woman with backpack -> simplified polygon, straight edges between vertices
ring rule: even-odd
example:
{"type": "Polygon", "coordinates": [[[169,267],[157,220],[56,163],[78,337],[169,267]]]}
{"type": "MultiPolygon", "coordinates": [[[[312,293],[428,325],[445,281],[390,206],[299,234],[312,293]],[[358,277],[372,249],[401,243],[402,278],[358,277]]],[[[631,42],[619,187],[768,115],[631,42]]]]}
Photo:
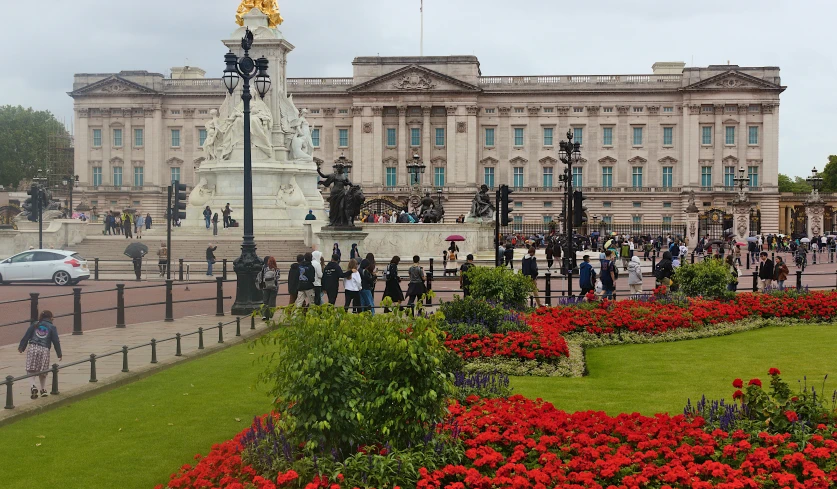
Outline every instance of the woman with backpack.
{"type": "Polygon", "coordinates": [[[731,280],[727,285],[727,290],[733,292],[737,291],[737,287],[739,282],[739,271],[735,263],[735,259],[733,255],[726,255],[725,262],[731,276],[731,280]]]}
{"type": "MultiPolygon", "coordinates": [[[[57,328],[52,324],[53,316],[51,311],[45,310],[40,313],[39,320],[31,324],[20,343],[19,350],[21,354],[26,351],[26,361],[25,366],[28,375],[50,370],[50,348],[54,347],[59,361],[63,360],[57,328]]],[[[40,385],[40,397],[47,397],[46,382],[46,373],[38,376],[40,385]]],[[[37,387],[33,384],[31,390],[31,399],[37,399],[39,395],[37,387]]]]}
{"type": "MultiPolygon", "coordinates": [[[[400,303],[403,302],[404,298],[403,292],[400,286],[401,279],[398,275],[398,265],[400,262],[400,256],[394,256],[384,272],[385,286],[383,297],[389,297],[396,306],[400,306],[400,303]]],[[[384,312],[389,312],[389,310],[385,307],[384,312]]]]}
{"type": "Polygon", "coordinates": [[[366,267],[360,270],[361,281],[360,300],[362,311],[369,311],[373,317],[375,313],[374,304],[373,291],[376,279],[374,262],[364,260],[366,267]]]}
{"type": "Polygon", "coordinates": [[[260,274],[260,287],[263,292],[263,308],[262,317],[263,321],[270,321],[273,309],[276,307],[276,302],[278,290],[278,284],[280,275],[277,264],[274,257],[270,256],[265,258],[265,264],[260,274]]]}

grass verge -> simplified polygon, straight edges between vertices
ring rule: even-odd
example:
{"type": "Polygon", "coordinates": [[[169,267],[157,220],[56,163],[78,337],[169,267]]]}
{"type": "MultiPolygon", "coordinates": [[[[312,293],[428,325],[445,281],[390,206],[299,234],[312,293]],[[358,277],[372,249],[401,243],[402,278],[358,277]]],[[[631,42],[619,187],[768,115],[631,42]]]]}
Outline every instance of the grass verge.
{"type": "MultiPolygon", "coordinates": [[[[605,411],[611,415],[623,412],[638,412],[649,415],[659,412],[680,413],[689,397],[693,402],[704,394],[709,398],[731,400],[733,378],[740,377],[746,381],[756,376],[765,381],[769,367],[777,367],[791,384],[807,375],[809,384],[814,383],[819,393],[824,375],[829,374],[837,381],[837,357],[833,353],[833,346],[837,340],[837,326],[830,324],[812,324],[789,327],[773,327],[725,336],[666,343],[599,347],[586,350],[589,375],[581,378],[543,377],[513,377],[511,383],[513,391],[530,398],[541,398],[566,411],[590,410],[605,411]]],[[[826,384],[826,395],[830,397],[837,384],[833,381],[826,384]]]]}
{"type": "Polygon", "coordinates": [[[259,354],[244,344],[176,366],[131,384],[18,422],[0,429],[0,460],[8,462],[2,464],[2,487],[6,489],[71,488],[151,488],[168,480],[168,476],[184,463],[190,463],[196,453],[206,453],[213,444],[230,438],[249,424],[254,416],[270,410],[269,398],[253,385],[260,367],[253,362],[259,354]]]}

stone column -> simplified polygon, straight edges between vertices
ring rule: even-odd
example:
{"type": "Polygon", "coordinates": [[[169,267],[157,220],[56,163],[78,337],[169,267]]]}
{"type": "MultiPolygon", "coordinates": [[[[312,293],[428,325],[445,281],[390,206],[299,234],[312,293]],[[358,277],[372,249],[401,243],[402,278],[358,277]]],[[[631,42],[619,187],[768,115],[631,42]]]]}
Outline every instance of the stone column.
{"type": "Polygon", "coordinates": [[[687,246],[690,251],[693,251],[696,247],[699,240],[698,232],[699,232],[698,226],[699,222],[699,213],[697,207],[687,208],[685,215],[686,217],[686,237],[688,242],[687,246]]]}
{"type": "MultiPolygon", "coordinates": [[[[476,185],[477,181],[477,173],[480,138],[478,124],[477,126],[479,106],[467,106],[467,116],[467,161],[457,161],[458,170],[458,174],[464,177],[464,181],[456,183],[463,183],[471,185],[476,185]]],[[[448,125],[449,134],[451,130],[451,123],[449,120],[448,125]]],[[[453,168],[451,165],[451,160],[448,160],[448,168],[453,168]]],[[[454,122],[453,126],[457,126],[454,122]]],[[[452,139],[449,135],[449,139],[452,139]]]]}
{"type": "MultiPolygon", "coordinates": [[[[430,160],[431,158],[431,132],[432,130],[430,122],[431,106],[422,106],[421,110],[423,115],[421,148],[421,154],[423,162],[431,173],[432,172],[432,168],[430,160]]],[[[420,181],[423,185],[427,178],[424,174],[419,176],[420,181]]]]}
{"type": "Polygon", "coordinates": [[[825,228],[824,223],[824,203],[818,194],[813,194],[806,202],[807,228],[807,237],[811,238],[815,236],[821,236],[825,228]]]}
{"type": "Polygon", "coordinates": [[[74,155],[74,169],[79,178],[80,186],[92,186],[92,172],[89,161],[90,146],[90,130],[88,124],[89,109],[85,108],[76,109],[75,118],[74,144],[75,148],[74,155]]]}
{"type": "Polygon", "coordinates": [[[733,234],[737,242],[746,242],[746,240],[750,235],[750,218],[751,202],[747,201],[736,200],[733,204],[733,234]]]}
{"type": "MultiPolygon", "coordinates": [[[[102,170],[102,185],[113,185],[113,170],[110,162],[111,156],[112,139],[110,123],[111,108],[101,108],[100,111],[102,123],[101,128],[102,137],[101,138],[102,170]]],[[[124,173],[123,174],[123,183],[124,181],[124,173]]]]}
{"type": "Polygon", "coordinates": [[[382,118],[383,106],[376,106],[372,108],[373,114],[373,135],[372,156],[371,163],[373,171],[373,181],[374,185],[384,185],[385,183],[383,176],[382,163],[382,156],[384,140],[386,135],[383,129],[382,118]]]}
{"type": "Polygon", "coordinates": [[[352,144],[350,150],[351,159],[353,160],[352,174],[351,179],[356,182],[363,184],[370,184],[369,180],[372,175],[365,167],[363,160],[363,146],[362,139],[363,135],[362,126],[362,119],[363,107],[351,107],[352,121],[352,136],[351,134],[352,144]]]}
{"type": "Polygon", "coordinates": [[[407,152],[407,147],[408,143],[407,134],[406,116],[407,108],[406,106],[398,106],[398,143],[397,156],[398,160],[397,165],[397,179],[399,185],[407,185],[409,179],[406,168],[407,152]]]}
{"type": "Polygon", "coordinates": [[[463,184],[467,183],[467,171],[466,167],[470,162],[459,161],[456,157],[456,151],[457,147],[456,140],[456,113],[457,107],[449,105],[446,109],[446,133],[447,138],[446,145],[446,154],[447,170],[450,174],[448,176],[450,183],[463,184]]]}
{"type": "Polygon", "coordinates": [[[747,167],[748,132],[747,127],[747,119],[749,106],[745,104],[740,104],[737,108],[739,123],[737,131],[738,131],[736,143],[738,151],[739,166],[747,167]]]}

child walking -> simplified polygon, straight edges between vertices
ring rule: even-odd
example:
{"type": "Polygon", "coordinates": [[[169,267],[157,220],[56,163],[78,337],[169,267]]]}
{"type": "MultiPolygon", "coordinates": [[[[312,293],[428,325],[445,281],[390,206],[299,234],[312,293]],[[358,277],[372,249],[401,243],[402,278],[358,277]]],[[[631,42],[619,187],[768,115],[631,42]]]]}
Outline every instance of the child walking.
{"type": "MultiPolygon", "coordinates": [[[[60,362],[62,359],[62,355],[59,338],[56,327],[52,324],[53,316],[51,311],[45,309],[41,313],[38,321],[31,324],[20,343],[19,348],[20,353],[27,352],[25,368],[28,374],[33,374],[50,370],[50,350],[53,345],[60,362]]],[[[40,386],[40,397],[47,397],[46,382],[46,373],[38,375],[40,386]]],[[[31,399],[37,399],[39,391],[33,383],[31,390],[31,399]]]]}

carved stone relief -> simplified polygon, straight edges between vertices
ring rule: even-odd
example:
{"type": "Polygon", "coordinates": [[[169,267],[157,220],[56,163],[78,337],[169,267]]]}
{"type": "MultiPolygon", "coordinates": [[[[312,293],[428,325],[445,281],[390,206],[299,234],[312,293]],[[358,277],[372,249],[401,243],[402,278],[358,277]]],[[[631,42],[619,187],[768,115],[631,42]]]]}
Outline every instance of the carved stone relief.
{"type": "Polygon", "coordinates": [[[570,108],[571,107],[564,106],[560,106],[556,108],[560,116],[567,116],[569,112],[570,108]]]}
{"type": "Polygon", "coordinates": [[[479,112],[479,107],[475,106],[469,106],[465,109],[467,109],[467,114],[470,116],[474,116],[478,114],[479,112]]]}
{"type": "Polygon", "coordinates": [[[358,106],[354,106],[351,108],[351,112],[353,116],[361,116],[363,113],[363,107],[358,106]]]}
{"type": "Polygon", "coordinates": [[[333,116],[335,112],[335,108],[331,107],[326,107],[328,108],[323,108],[323,112],[325,116],[333,116]]]}
{"type": "Polygon", "coordinates": [[[586,109],[588,113],[588,115],[593,116],[595,116],[599,114],[600,108],[599,106],[587,106],[586,109]]]}
{"type": "Polygon", "coordinates": [[[381,106],[375,106],[372,108],[373,112],[373,116],[378,117],[382,116],[383,112],[383,107],[381,106]]]}
{"type": "Polygon", "coordinates": [[[467,124],[464,122],[457,122],[457,132],[460,133],[466,133],[467,129],[467,124]]]}
{"type": "Polygon", "coordinates": [[[541,107],[537,106],[529,106],[531,107],[527,107],[528,113],[531,116],[538,115],[541,109],[541,107]]]}
{"type": "Polygon", "coordinates": [[[429,76],[416,72],[412,72],[403,75],[391,85],[392,87],[399,90],[428,90],[434,88],[436,85],[429,76]]]}
{"type": "Polygon", "coordinates": [[[368,122],[363,124],[363,132],[366,133],[372,133],[373,131],[373,124],[368,122]]]}
{"type": "Polygon", "coordinates": [[[617,106],[618,113],[622,115],[628,114],[629,110],[629,106],[621,105],[619,106],[617,106]]]}
{"type": "Polygon", "coordinates": [[[498,109],[501,116],[509,116],[511,109],[512,108],[507,106],[505,107],[499,107],[498,109]]]}

